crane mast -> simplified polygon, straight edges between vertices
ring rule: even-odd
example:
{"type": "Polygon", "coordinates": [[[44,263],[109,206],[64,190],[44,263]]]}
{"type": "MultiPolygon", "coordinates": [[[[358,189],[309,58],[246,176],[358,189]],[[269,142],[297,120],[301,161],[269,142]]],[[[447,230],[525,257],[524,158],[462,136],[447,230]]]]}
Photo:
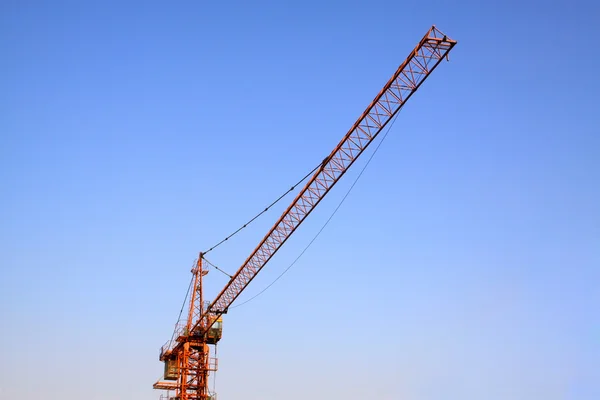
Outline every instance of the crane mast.
{"type": "Polygon", "coordinates": [[[201,253],[193,270],[193,284],[187,321],[176,329],[173,339],[160,349],[160,360],[165,362],[164,380],[160,380],[154,384],[154,388],[176,392],[169,400],[214,400],[214,395],[208,391],[208,373],[217,370],[216,358],[210,357],[209,345],[215,345],[221,338],[222,316],[247,286],[371,143],[427,78],[457,43],[432,26],[421,40],[334,149],[325,159],[285,211],[213,301],[208,305],[203,304],[202,279],[207,271],[203,267],[201,253]]]}

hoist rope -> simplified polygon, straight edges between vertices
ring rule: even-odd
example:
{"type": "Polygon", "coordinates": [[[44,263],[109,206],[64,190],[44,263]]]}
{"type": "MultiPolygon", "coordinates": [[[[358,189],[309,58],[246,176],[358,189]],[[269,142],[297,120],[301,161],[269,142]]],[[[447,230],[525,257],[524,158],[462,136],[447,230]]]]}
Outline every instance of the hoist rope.
{"type": "Polygon", "coordinates": [[[288,194],[296,188],[296,186],[300,184],[310,176],[323,164],[325,160],[314,168],[295,184],[278,198],[269,205],[262,211],[256,215],[251,219],[235,231],[226,237],[215,245],[211,247],[206,251],[201,254],[206,254],[213,250],[238,233],[263,214],[268,211],[271,207],[277,203],[282,199],[288,194]]]}
{"type": "Polygon", "coordinates": [[[255,295],[241,303],[236,305],[230,306],[229,309],[237,308],[251,301],[266,291],[288,272],[305,253],[319,236],[332,219],[344,202],[360,178],[363,174],[389,133],[402,109],[400,108],[399,112],[394,116],[387,130],[373,152],[349,189],[331,215],[317,233],[291,264],[274,280],[262,290],[255,295]]]}

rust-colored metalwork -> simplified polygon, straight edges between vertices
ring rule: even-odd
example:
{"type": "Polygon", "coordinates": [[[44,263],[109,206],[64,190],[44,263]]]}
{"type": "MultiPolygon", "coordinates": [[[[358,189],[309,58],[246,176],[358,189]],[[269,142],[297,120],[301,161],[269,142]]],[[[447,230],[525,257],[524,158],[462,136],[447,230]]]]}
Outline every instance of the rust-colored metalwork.
{"type": "Polygon", "coordinates": [[[176,382],[160,381],[155,384],[154,388],[175,391],[177,400],[210,400],[207,379],[211,370],[208,344],[215,344],[220,339],[221,317],[258,273],[339,180],[354,162],[372,142],[431,73],[457,43],[432,26],[331,153],[323,162],[286,210],[214,300],[204,309],[202,301],[202,253],[194,270],[194,290],[190,301],[188,319],[184,331],[177,334],[177,339],[169,343],[161,349],[161,361],[177,360],[178,369],[176,382]],[[213,328],[216,323],[219,329],[213,328]]]}
{"type": "Polygon", "coordinates": [[[160,353],[160,360],[165,362],[164,380],[160,380],[153,385],[155,389],[174,391],[176,395],[171,399],[184,400],[212,400],[213,396],[209,393],[208,382],[208,374],[217,370],[217,359],[210,357],[210,350],[209,345],[216,345],[221,336],[220,327],[220,321],[218,328],[205,329],[208,325],[213,326],[219,317],[204,312],[202,281],[203,277],[208,271],[203,269],[202,254],[200,254],[195,267],[191,271],[193,275],[188,312],[188,317],[185,323],[179,325],[176,329],[173,339],[162,347],[160,353]],[[194,325],[198,328],[193,330],[194,325]]]}

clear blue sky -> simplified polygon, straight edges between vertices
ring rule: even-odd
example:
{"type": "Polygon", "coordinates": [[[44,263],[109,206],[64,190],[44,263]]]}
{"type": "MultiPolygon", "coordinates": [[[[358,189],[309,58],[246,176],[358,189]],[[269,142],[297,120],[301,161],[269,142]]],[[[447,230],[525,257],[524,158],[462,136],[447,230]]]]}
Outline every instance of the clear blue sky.
{"type": "MultiPolygon", "coordinates": [[[[454,1],[286,2],[28,1],[4,0],[0,6],[0,312],[0,399],[157,399],[151,385],[162,373],[157,350],[170,336],[197,252],[211,246],[254,214],[320,161],[335,145],[432,23],[459,42],[448,63],[442,64],[405,107],[384,144],[338,213],[298,264],[265,294],[226,315],[217,384],[220,399],[533,400],[596,400],[600,398],[600,126],[598,104],[600,60],[595,50],[600,7],[593,1],[454,1]]],[[[326,221],[366,162],[358,163],[247,290],[242,300],[260,291],[289,265],[326,221]]],[[[209,259],[233,273],[287,204],[287,200],[209,259]]],[[[207,294],[212,298],[228,279],[215,271],[207,275],[207,294]]]]}

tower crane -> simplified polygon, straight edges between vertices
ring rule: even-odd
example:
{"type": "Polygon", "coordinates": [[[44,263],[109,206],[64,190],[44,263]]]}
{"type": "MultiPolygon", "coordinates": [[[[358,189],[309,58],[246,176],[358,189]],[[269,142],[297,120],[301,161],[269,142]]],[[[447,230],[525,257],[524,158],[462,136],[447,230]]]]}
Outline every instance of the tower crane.
{"type": "Polygon", "coordinates": [[[160,349],[160,359],[165,365],[163,378],[153,385],[154,389],[167,390],[167,400],[215,400],[215,394],[209,391],[208,374],[217,370],[217,357],[211,357],[210,345],[216,345],[222,335],[222,317],[237,298],[363,152],[367,148],[431,73],[449,53],[457,42],[449,38],[433,25],[333,150],[324,160],[291,203],[213,301],[205,304],[203,296],[202,278],[208,272],[203,263],[203,252],[199,256],[192,272],[192,281],[186,321],[176,328],[172,339],[160,349]],[[172,391],[176,394],[172,397],[168,394],[172,391]]]}

